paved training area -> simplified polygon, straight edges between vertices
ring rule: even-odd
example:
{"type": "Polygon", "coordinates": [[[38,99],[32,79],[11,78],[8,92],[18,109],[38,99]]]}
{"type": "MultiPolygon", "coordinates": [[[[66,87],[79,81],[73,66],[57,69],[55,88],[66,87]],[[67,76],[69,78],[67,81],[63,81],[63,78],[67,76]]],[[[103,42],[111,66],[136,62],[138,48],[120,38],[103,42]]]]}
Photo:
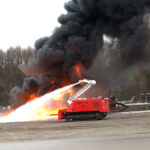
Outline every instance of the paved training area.
{"type": "Polygon", "coordinates": [[[4,143],[0,143],[0,146],[2,150],[14,150],[18,149],[25,150],[66,150],[78,150],[76,149],[83,150],[98,150],[102,149],[117,150],[149,150],[150,146],[150,134],[145,134],[147,135],[138,135],[118,136],[101,137],[91,138],[86,138],[68,139],[54,140],[34,141],[28,142],[30,141],[22,142],[4,143]]]}
{"type": "Polygon", "coordinates": [[[45,150],[54,149],[59,149],[64,150],[70,149],[74,150],[71,145],[75,145],[74,147],[79,149],[86,150],[95,148],[95,150],[102,148],[108,148],[112,150],[126,149],[130,150],[130,147],[137,150],[140,149],[149,150],[150,144],[150,113],[132,114],[127,114],[116,113],[110,114],[104,120],[96,121],[98,120],[78,121],[72,122],[58,121],[57,118],[45,121],[32,122],[12,123],[4,123],[0,124],[0,147],[4,150],[13,150],[13,147],[24,150],[25,149],[36,150],[41,149],[45,150]]]}

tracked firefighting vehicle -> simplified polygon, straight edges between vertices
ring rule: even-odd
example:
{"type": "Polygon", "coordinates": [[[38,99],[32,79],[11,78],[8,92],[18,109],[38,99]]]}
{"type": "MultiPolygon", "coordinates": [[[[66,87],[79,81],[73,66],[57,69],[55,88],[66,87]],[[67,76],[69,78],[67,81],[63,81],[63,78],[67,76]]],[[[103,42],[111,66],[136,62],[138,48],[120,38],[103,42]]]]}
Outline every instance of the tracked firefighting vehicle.
{"type": "Polygon", "coordinates": [[[84,87],[83,87],[71,97],[67,100],[68,106],[66,109],[63,109],[59,110],[58,115],[58,120],[64,119],[68,121],[71,120],[85,119],[90,118],[94,118],[98,120],[105,118],[107,114],[107,112],[111,112],[110,111],[109,99],[107,98],[96,97],[94,98],[78,98],[78,97],[91,87],[96,84],[96,82],[95,80],[91,80],[83,79],[85,80],[80,80],[77,84],[85,83],[84,87]]]}

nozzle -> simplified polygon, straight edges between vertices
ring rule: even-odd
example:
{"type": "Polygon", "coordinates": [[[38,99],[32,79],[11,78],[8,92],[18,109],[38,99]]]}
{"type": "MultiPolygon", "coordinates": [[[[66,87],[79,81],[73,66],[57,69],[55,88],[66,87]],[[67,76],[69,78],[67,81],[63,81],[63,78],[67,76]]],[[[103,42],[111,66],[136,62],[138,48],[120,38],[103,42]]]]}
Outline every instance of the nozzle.
{"type": "Polygon", "coordinates": [[[84,83],[82,82],[86,83],[89,83],[93,85],[97,84],[96,83],[96,81],[94,80],[82,79],[84,80],[79,80],[79,83],[84,83]]]}

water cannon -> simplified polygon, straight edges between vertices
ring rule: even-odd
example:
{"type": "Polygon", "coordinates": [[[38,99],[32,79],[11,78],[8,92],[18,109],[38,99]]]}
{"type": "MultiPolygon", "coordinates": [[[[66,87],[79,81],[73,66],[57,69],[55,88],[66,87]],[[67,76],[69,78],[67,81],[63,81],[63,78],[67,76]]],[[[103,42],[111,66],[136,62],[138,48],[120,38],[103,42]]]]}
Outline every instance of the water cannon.
{"type": "Polygon", "coordinates": [[[86,83],[83,87],[72,96],[67,100],[67,102],[69,105],[73,102],[72,101],[76,99],[91,87],[94,85],[96,85],[96,81],[94,80],[82,79],[84,80],[78,80],[80,81],[72,85],[74,86],[78,85],[82,83],[86,83]]]}
{"type": "Polygon", "coordinates": [[[82,79],[84,80],[79,80],[79,83],[85,83],[93,85],[96,85],[96,81],[94,80],[82,79]]]}

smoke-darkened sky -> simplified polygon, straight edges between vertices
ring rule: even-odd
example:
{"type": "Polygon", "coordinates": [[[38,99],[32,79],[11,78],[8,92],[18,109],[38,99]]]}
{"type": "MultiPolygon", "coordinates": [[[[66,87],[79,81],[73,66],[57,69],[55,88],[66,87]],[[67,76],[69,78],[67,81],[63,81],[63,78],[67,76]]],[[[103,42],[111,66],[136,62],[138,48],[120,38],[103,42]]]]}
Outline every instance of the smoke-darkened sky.
{"type": "Polygon", "coordinates": [[[14,47],[19,45],[25,49],[28,45],[29,46],[33,47],[34,43],[38,38],[46,35],[49,36],[52,32],[55,27],[59,25],[57,21],[58,16],[61,14],[65,12],[64,7],[64,3],[68,1],[69,0],[0,0],[0,49],[4,49],[5,50],[12,46],[14,47]]]}

